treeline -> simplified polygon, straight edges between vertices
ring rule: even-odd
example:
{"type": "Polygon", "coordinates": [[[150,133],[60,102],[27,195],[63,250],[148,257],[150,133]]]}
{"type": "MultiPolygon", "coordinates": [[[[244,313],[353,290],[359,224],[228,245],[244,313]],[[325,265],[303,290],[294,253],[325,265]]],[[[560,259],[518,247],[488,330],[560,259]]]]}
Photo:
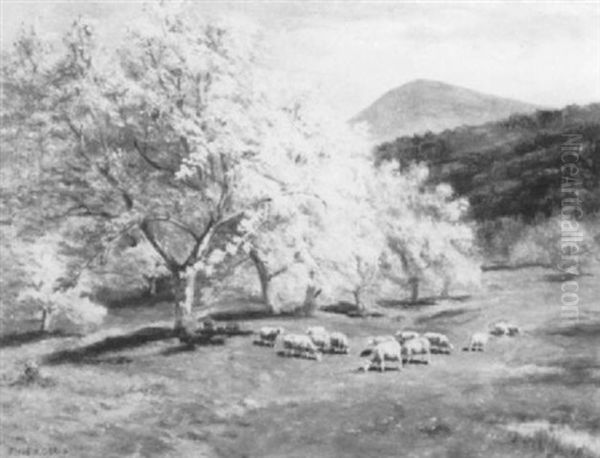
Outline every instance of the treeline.
{"type": "Polygon", "coordinates": [[[478,221],[494,220],[500,217],[513,217],[531,223],[540,218],[547,218],[560,211],[561,191],[561,148],[570,134],[581,134],[580,158],[577,164],[581,181],[580,199],[583,212],[588,215],[600,210],[600,103],[581,107],[572,105],[560,110],[543,110],[530,115],[514,115],[503,121],[488,123],[478,126],[461,127],[436,134],[430,133],[399,138],[392,142],[380,145],[375,151],[377,162],[396,161],[404,168],[413,162],[426,162],[430,168],[430,180],[434,183],[448,182],[459,195],[468,198],[471,205],[471,216],[478,221]]]}

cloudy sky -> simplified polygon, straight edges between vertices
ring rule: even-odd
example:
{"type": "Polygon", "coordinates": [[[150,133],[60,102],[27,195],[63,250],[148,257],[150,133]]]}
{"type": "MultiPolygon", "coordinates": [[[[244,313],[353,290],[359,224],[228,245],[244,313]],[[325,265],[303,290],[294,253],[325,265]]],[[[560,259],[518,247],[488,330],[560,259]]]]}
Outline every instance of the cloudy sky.
{"type": "MultiPolygon", "coordinates": [[[[196,7],[211,15],[225,14],[247,16],[261,25],[270,37],[272,60],[275,65],[308,80],[343,117],[350,117],[388,90],[414,79],[421,78],[439,80],[489,93],[543,105],[559,107],[571,103],[582,104],[600,100],[600,2],[463,2],[298,1],[194,2],[196,7]]],[[[2,48],[7,49],[21,24],[34,21],[42,32],[56,36],[79,14],[93,16],[98,22],[106,40],[114,39],[139,13],[142,3],[121,1],[85,2],[81,1],[37,2],[2,0],[2,48]]]]}

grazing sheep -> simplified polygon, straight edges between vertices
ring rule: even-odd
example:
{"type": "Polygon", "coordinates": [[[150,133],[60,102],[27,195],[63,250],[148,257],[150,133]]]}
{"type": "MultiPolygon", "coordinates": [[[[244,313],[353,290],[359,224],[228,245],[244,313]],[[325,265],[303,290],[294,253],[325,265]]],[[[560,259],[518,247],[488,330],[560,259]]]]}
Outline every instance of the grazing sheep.
{"type": "Polygon", "coordinates": [[[275,327],[265,326],[260,329],[259,333],[260,339],[259,344],[273,347],[278,336],[284,332],[284,329],[280,327],[275,327]]]}
{"type": "Polygon", "coordinates": [[[332,332],[330,336],[329,346],[331,353],[336,353],[349,354],[349,342],[348,337],[344,334],[340,332],[332,332]]]}
{"type": "Polygon", "coordinates": [[[325,327],[321,326],[314,326],[307,328],[306,333],[306,334],[310,335],[314,333],[327,333],[327,331],[325,327]]]}
{"type": "Polygon", "coordinates": [[[380,343],[388,341],[397,341],[395,337],[391,335],[385,335],[381,336],[372,336],[367,338],[366,348],[361,352],[360,357],[366,357],[371,355],[374,347],[380,343]]]}
{"type": "Polygon", "coordinates": [[[419,356],[421,362],[428,364],[431,362],[431,345],[429,340],[423,337],[418,337],[409,340],[404,343],[402,347],[402,353],[405,361],[408,363],[412,361],[414,356],[419,356]]]}
{"type": "Polygon", "coordinates": [[[325,328],[320,326],[315,326],[317,327],[312,327],[307,329],[307,333],[309,337],[310,337],[312,341],[321,351],[325,351],[329,347],[330,343],[330,335],[325,328]]]}
{"type": "Polygon", "coordinates": [[[475,332],[470,338],[467,350],[472,351],[484,351],[485,346],[486,346],[489,339],[489,335],[484,332],[475,332]]]}
{"type": "Polygon", "coordinates": [[[509,328],[508,324],[505,320],[501,320],[491,324],[489,327],[490,331],[490,334],[497,336],[509,335],[509,328]]]}
{"type": "Polygon", "coordinates": [[[322,360],[318,349],[309,336],[298,334],[288,334],[283,337],[283,341],[284,351],[287,356],[299,356],[314,359],[318,361],[322,360]]]}
{"type": "Polygon", "coordinates": [[[211,332],[215,330],[217,326],[217,324],[214,319],[208,318],[203,321],[202,322],[202,330],[207,332],[211,332]]]}
{"type": "Polygon", "coordinates": [[[450,342],[448,337],[444,334],[432,332],[427,332],[422,336],[430,342],[431,348],[431,352],[433,353],[450,354],[454,347],[450,342]]]}
{"type": "Polygon", "coordinates": [[[391,340],[396,340],[395,336],[389,335],[384,335],[380,336],[372,336],[367,338],[367,345],[370,346],[374,346],[382,342],[383,342],[391,340]]]}
{"type": "Polygon", "coordinates": [[[490,334],[497,336],[504,336],[502,335],[510,336],[514,336],[520,333],[520,328],[517,326],[504,320],[500,320],[490,325],[490,334]]]}
{"type": "Polygon", "coordinates": [[[508,327],[508,335],[510,336],[514,336],[521,333],[521,328],[515,325],[509,324],[508,327]]]}
{"type": "Polygon", "coordinates": [[[387,340],[379,343],[372,348],[372,356],[368,362],[359,369],[366,371],[378,364],[380,372],[385,372],[385,361],[397,361],[399,364],[399,369],[401,369],[403,364],[402,357],[402,349],[400,343],[394,339],[395,340],[387,340]]]}
{"type": "Polygon", "coordinates": [[[414,339],[420,337],[419,333],[415,331],[399,331],[395,334],[395,338],[402,344],[412,339],[414,339]]]}

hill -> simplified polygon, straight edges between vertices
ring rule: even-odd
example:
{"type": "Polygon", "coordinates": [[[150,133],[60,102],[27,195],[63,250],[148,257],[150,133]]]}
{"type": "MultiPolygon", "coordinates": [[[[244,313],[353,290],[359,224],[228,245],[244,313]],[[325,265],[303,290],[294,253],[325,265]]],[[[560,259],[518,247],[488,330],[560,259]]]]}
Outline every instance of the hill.
{"type": "Polygon", "coordinates": [[[600,104],[593,104],[582,107],[571,106],[555,111],[539,111],[530,115],[514,115],[504,120],[471,127],[462,127],[436,134],[406,136],[379,146],[375,152],[377,161],[398,160],[402,167],[414,161],[424,161],[430,166],[432,183],[449,182],[459,195],[468,197],[471,204],[473,215],[477,220],[488,220],[505,216],[517,216],[530,221],[540,215],[549,216],[558,212],[561,202],[561,147],[567,140],[569,134],[579,134],[580,157],[577,163],[581,185],[579,196],[584,213],[588,215],[600,209],[600,104]]]}
{"type": "Polygon", "coordinates": [[[466,125],[480,124],[484,122],[495,121],[516,113],[531,113],[537,108],[533,105],[511,99],[503,98],[440,82],[427,80],[415,80],[387,92],[368,107],[351,119],[352,123],[367,122],[374,138],[378,142],[391,140],[403,135],[409,135],[414,133],[437,132],[450,128],[466,125]]]}

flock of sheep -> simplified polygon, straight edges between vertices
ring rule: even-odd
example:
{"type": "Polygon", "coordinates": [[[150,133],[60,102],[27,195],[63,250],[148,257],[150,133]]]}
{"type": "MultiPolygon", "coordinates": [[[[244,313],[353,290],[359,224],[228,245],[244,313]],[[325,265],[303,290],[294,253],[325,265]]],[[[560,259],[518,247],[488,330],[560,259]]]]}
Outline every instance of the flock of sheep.
{"type": "MultiPolygon", "coordinates": [[[[403,330],[393,335],[388,335],[369,337],[360,357],[368,357],[367,362],[358,369],[362,371],[377,369],[382,372],[386,370],[386,362],[396,362],[399,370],[405,363],[420,363],[429,364],[431,360],[431,354],[449,354],[455,349],[447,336],[436,332],[428,332],[421,334],[415,331],[403,330]]],[[[330,332],[320,325],[308,328],[305,334],[287,333],[280,327],[265,326],[258,332],[259,338],[254,343],[261,346],[274,347],[278,341],[281,342],[283,356],[305,358],[320,361],[323,353],[342,354],[349,354],[349,338],[341,332],[330,332]]],[[[490,335],[499,336],[514,336],[520,333],[519,327],[503,319],[490,325],[488,332],[477,332],[472,334],[463,350],[468,351],[484,351],[490,335]]]]}

